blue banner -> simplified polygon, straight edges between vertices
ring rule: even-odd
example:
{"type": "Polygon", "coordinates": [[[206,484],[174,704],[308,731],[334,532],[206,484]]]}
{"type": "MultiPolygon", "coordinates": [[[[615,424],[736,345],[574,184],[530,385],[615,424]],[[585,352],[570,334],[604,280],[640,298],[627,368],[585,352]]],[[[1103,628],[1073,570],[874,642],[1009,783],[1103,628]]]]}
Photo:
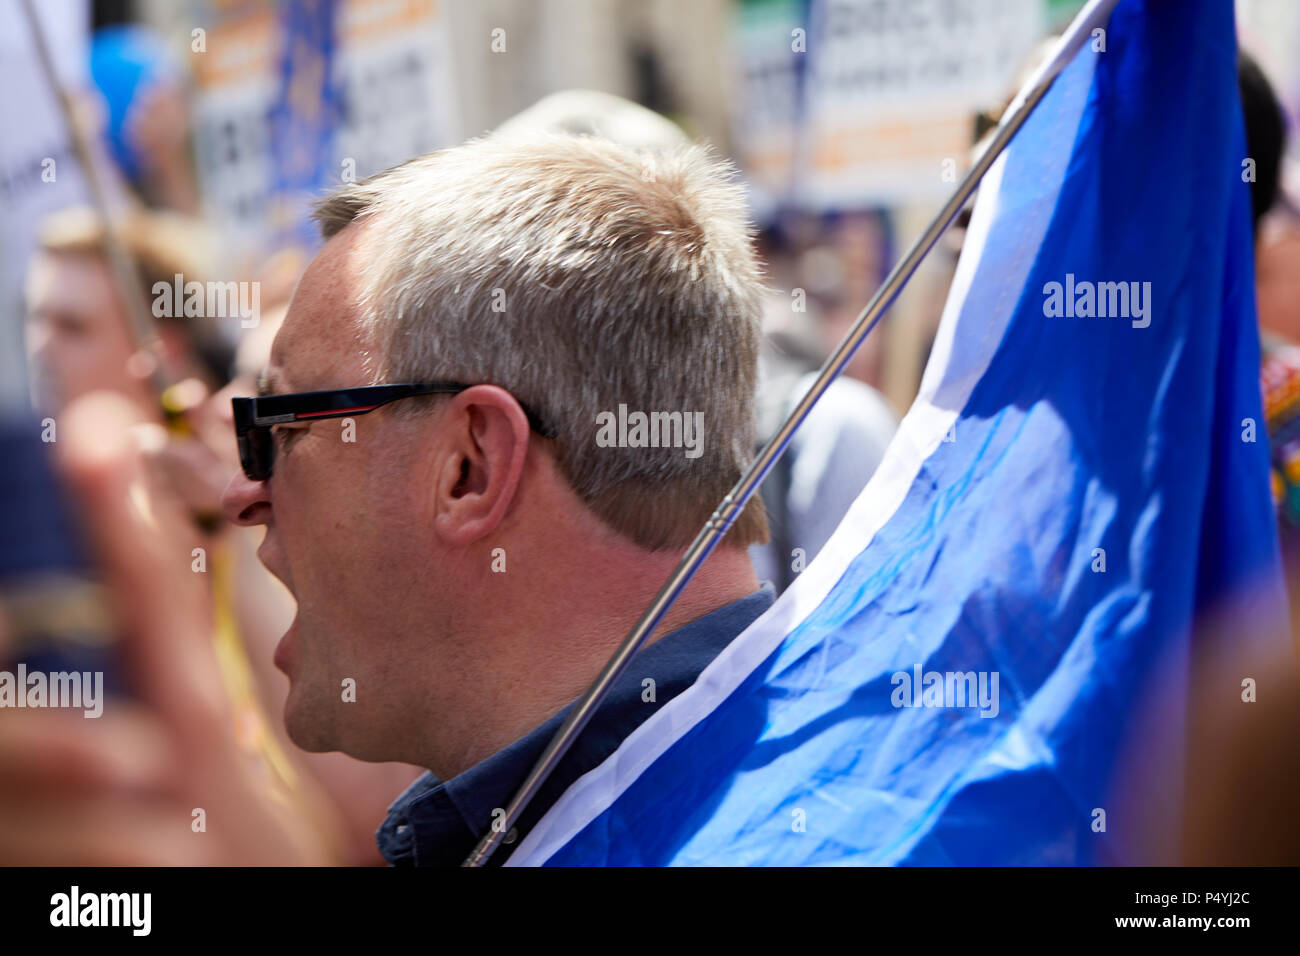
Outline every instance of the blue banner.
{"type": "MultiPolygon", "coordinates": [[[[1104,823],[1124,810],[1123,759],[1144,747],[1179,754],[1189,706],[1189,667],[1211,618],[1233,620],[1234,651],[1287,646],[1258,375],[1249,186],[1241,177],[1244,150],[1232,5],[1221,0],[1120,0],[1101,38],[1084,45],[985,179],[923,388],[878,471],[823,552],[767,614],[731,643],[695,683],[637,729],[610,759],[574,784],[527,836],[508,862],[520,864],[1093,864],[1131,861],[1135,848],[1104,823]],[[1139,735],[1154,687],[1165,702],[1157,736],[1139,735]]],[[[1181,777],[1175,760],[1166,807],[1176,818],[1181,777]]]]}

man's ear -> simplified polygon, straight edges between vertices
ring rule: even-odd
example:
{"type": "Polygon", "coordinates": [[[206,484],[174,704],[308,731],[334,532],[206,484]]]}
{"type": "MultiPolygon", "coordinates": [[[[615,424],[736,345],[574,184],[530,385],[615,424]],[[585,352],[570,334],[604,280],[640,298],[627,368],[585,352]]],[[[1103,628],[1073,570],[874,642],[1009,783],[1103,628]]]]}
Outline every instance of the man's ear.
{"type": "Polygon", "coordinates": [[[440,443],[440,459],[436,476],[435,531],[450,545],[466,546],[495,530],[506,514],[516,494],[523,473],[530,434],[528,419],[518,401],[501,387],[478,384],[456,395],[447,409],[440,427],[446,439],[440,443]]]}

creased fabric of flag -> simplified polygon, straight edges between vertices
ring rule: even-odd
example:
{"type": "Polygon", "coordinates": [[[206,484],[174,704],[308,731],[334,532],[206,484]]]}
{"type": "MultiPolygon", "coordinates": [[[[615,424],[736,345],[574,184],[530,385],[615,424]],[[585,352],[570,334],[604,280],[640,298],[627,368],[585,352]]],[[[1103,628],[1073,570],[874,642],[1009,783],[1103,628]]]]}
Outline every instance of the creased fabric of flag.
{"type": "Polygon", "coordinates": [[[1232,4],[1221,0],[1119,0],[1106,27],[1103,53],[1085,44],[984,180],[922,390],[877,472],[824,550],[774,606],[725,650],[693,685],[638,728],[611,758],[571,786],[511,856],[510,865],[1098,864],[1126,861],[1127,847],[1096,823],[1096,808],[1113,807],[1117,773],[1154,686],[1168,699],[1162,752],[1177,754],[1200,618],[1211,615],[1245,621],[1237,641],[1286,641],[1270,624],[1285,613],[1259,389],[1250,216],[1232,4]]]}

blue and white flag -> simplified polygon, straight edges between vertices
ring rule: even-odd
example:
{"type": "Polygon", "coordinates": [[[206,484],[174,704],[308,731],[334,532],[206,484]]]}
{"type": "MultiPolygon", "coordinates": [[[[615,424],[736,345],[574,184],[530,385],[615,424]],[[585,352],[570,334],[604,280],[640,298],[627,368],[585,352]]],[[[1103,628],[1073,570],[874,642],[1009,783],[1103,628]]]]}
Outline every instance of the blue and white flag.
{"type": "Polygon", "coordinates": [[[923,386],[882,464],[824,550],[772,608],[726,648],[692,685],[634,731],[612,757],[577,781],[527,835],[509,864],[1080,864],[1125,862],[1130,848],[1097,824],[1096,809],[1108,807],[1152,686],[1173,702],[1168,738],[1149,743],[1178,751],[1200,625],[1211,614],[1261,624],[1233,633],[1239,643],[1278,641],[1284,608],[1258,380],[1250,209],[1232,4],[1219,0],[1120,0],[1101,39],[1084,45],[985,179],[923,386]]]}

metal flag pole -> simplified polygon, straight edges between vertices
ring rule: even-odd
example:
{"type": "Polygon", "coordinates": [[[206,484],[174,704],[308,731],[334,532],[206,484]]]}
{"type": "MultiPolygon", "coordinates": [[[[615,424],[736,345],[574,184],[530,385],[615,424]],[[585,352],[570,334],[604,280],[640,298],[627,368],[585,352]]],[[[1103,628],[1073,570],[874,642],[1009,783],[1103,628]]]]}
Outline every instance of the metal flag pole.
{"type": "Polygon", "coordinates": [[[960,183],[955,192],[893,270],[857,318],[851,330],[823,366],[809,390],[712,515],[640,619],[572,710],[506,808],[462,865],[469,867],[481,866],[487,861],[590,719],[619,676],[729,528],[786,447],[798,427],[889,308],[922,261],[973,194],[985,174],[1044,97],[1057,77],[1098,29],[1103,29],[1118,0],[1093,0],[1078,15],[1060,41],[1052,57],[1040,67],[1006,111],[989,144],[960,183]]]}

